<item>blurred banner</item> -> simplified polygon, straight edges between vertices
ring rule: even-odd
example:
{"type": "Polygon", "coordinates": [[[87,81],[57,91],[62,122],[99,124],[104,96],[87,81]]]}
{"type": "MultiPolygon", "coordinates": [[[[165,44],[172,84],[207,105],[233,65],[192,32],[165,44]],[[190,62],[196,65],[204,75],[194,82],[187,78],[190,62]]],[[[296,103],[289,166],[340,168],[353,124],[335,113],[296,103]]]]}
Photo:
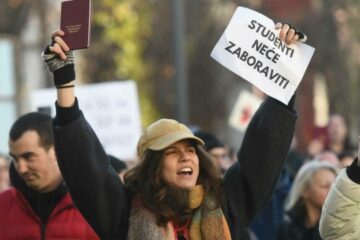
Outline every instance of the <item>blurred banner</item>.
{"type": "Polygon", "coordinates": [[[242,90],[239,95],[229,118],[229,125],[241,131],[241,132],[245,132],[246,129],[248,125],[254,114],[260,105],[262,101],[260,98],[250,92],[246,90],[242,90]]]}
{"type": "MultiPolygon", "coordinates": [[[[112,82],[79,86],[76,87],[76,95],[79,100],[79,104],[82,111],[96,133],[104,147],[106,152],[115,156],[123,160],[136,160],[136,146],[141,133],[141,122],[138,99],[137,87],[135,81],[121,81],[119,82],[112,82]]],[[[48,113],[54,116],[55,112],[56,89],[43,89],[34,91],[31,95],[32,103],[32,109],[48,113]]]]}
{"type": "Polygon", "coordinates": [[[278,39],[279,30],[275,30],[275,23],[267,17],[250,9],[238,7],[225,31],[216,45],[211,54],[214,59],[227,68],[256,86],[268,95],[273,97],[286,104],[289,102],[300,82],[311,59],[315,49],[303,43],[297,43],[288,45],[278,39]]]}
{"type": "Polygon", "coordinates": [[[15,92],[16,84],[15,71],[14,48],[14,44],[12,40],[8,38],[0,36],[0,117],[1,121],[0,128],[0,151],[7,154],[8,152],[8,136],[9,130],[11,126],[15,120],[16,116],[15,92]]]}

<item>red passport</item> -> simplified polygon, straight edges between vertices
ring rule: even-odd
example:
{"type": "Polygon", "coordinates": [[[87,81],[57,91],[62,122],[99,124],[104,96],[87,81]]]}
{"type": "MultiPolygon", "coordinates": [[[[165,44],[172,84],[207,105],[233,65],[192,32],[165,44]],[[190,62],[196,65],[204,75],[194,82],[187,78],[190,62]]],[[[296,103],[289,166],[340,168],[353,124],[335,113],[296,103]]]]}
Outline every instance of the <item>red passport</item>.
{"type": "Polygon", "coordinates": [[[88,48],[90,44],[90,20],[91,4],[91,0],[72,0],[70,1],[63,1],[61,5],[61,20],[60,29],[65,32],[64,40],[68,45],[71,50],[78,49],[88,48]]]}

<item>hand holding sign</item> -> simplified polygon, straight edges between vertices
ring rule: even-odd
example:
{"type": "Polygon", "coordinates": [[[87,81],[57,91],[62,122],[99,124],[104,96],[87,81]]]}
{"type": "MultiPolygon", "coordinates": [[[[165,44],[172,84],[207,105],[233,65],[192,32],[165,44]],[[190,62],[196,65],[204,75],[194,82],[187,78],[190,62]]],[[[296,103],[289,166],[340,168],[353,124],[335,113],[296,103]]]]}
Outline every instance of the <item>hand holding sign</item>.
{"type": "Polygon", "coordinates": [[[292,28],[287,24],[275,26],[274,22],[270,19],[263,15],[247,8],[239,7],[236,11],[224,33],[216,45],[211,54],[214,59],[232,71],[253,84],[267,94],[286,104],[288,103],[294,93],[302,78],[313,54],[314,48],[299,42],[289,45],[285,43],[293,43],[297,41],[299,37],[296,30],[292,28]]]}
{"type": "Polygon", "coordinates": [[[278,30],[280,29],[279,37],[281,41],[285,41],[288,45],[291,44],[298,42],[296,41],[302,42],[306,42],[307,38],[306,35],[299,31],[293,28],[288,24],[277,23],[275,26],[275,29],[278,30]]]}

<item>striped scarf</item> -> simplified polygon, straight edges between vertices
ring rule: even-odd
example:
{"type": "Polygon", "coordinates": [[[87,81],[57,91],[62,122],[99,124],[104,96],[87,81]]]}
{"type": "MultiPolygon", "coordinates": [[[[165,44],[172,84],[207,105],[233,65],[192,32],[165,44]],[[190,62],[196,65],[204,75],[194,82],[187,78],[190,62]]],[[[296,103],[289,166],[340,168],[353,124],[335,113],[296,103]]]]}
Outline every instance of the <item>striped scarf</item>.
{"type": "MultiPolygon", "coordinates": [[[[195,209],[194,213],[193,213],[189,229],[190,237],[191,240],[231,240],[230,232],[224,215],[220,207],[214,209],[215,201],[211,197],[204,195],[204,188],[200,185],[196,185],[191,191],[189,197],[189,204],[191,209],[195,209]]],[[[135,198],[132,204],[129,223],[128,240],[175,240],[177,239],[174,233],[173,226],[169,221],[165,227],[159,227],[156,223],[156,216],[143,205],[140,200],[135,198]]]]}

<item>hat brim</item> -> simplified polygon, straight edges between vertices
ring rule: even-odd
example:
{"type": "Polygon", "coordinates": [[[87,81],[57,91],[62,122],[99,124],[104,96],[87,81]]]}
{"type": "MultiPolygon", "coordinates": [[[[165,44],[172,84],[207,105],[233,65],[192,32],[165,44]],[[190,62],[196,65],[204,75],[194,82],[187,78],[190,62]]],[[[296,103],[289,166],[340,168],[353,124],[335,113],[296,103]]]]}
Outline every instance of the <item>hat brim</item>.
{"type": "Polygon", "coordinates": [[[157,139],[148,147],[149,149],[157,151],[162,150],[163,150],[173,144],[181,140],[190,139],[188,140],[193,140],[200,145],[205,146],[204,142],[199,138],[195,136],[190,133],[182,132],[173,132],[173,133],[163,136],[157,139]]]}

